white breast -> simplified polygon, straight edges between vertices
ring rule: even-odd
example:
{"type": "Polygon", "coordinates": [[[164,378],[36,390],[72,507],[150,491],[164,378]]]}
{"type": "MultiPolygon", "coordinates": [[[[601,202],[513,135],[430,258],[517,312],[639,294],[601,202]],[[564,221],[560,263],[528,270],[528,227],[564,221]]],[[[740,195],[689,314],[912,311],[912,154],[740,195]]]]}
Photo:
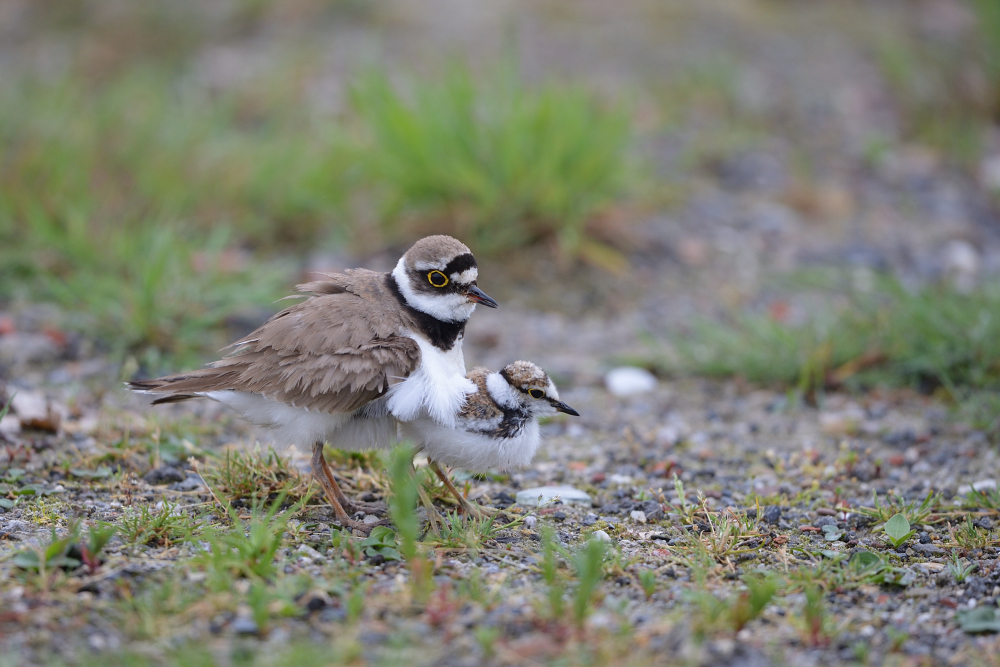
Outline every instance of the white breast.
{"type": "Polygon", "coordinates": [[[411,421],[427,415],[434,421],[447,427],[452,427],[466,400],[466,396],[476,391],[475,383],[465,377],[466,373],[461,339],[457,340],[451,350],[444,352],[419,335],[407,332],[406,335],[416,341],[420,349],[421,355],[419,367],[402,382],[392,387],[389,392],[387,405],[390,413],[402,422],[411,421]]]}

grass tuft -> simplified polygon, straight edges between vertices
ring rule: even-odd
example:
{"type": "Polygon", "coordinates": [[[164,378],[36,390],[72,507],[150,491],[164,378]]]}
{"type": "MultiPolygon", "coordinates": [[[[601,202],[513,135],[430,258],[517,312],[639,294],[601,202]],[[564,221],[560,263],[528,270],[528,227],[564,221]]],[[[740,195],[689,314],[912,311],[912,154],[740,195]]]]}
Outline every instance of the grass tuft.
{"type": "Polygon", "coordinates": [[[967,293],[958,293],[941,286],[930,286],[912,291],[887,278],[870,292],[855,290],[849,294],[849,305],[836,314],[817,315],[803,325],[788,324],[765,315],[739,315],[727,325],[703,322],[677,344],[682,360],[680,366],[709,376],[740,376],[754,382],[795,388],[805,396],[829,387],[863,388],[873,386],[910,387],[927,393],[939,389],[959,401],[971,392],[1000,388],[1000,294],[1000,285],[987,285],[967,293]]]}
{"type": "Polygon", "coordinates": [[[286,495],[296,499],[301,498],[307,493],[308,483],[296,470],[271,447],[263,451],[258,444],[250,451],[227,450],[223,459],[213,464],[205,465],[199,471],[209,485],[230,502],[241,504],[253,504],[264,500],[286,495]]]}
{"type": "Polygon", "coordinates": [[[580,88],[551,82],[532,89],[527,86],[510,65],[481,76],[456,66],[438,81],[418,81],[408,96],[394,88],[384,74],[372,71],[352,88],[353,108],[369,141],[360,157],[369,180],[380,191],[383,210],[390,232],[406,226],[415,231],[436,230],[454,233],[485,254],[526,246],[543,239],[555,240],[567,257],[600,256],[604,248],[588,230],[588,223],[624,196],[631,134],[628,111],[620,105],[602,105],[580,88]]]}

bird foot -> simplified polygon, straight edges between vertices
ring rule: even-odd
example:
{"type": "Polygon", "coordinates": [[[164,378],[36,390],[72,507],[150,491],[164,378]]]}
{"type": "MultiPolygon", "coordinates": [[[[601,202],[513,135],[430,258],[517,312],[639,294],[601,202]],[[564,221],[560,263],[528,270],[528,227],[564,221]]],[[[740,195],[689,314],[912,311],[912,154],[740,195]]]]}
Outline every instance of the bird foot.
{"type": "Polygon", "coordinates": [[[351,501],[345,498],[341,503],[345,510],[353,516],[359,513],[372,514],[378,516],[384,517],[388,515],[387,509],[381,506],[365,503],[351,501]]]}
{"type": "Polygon", "coordinates": [[[368,523],[351,519],[337,519],[342,527],[361,534],[366,537],[369,536],[373,529],[378,526],[392,526],[391,522],[387,519],[380,519],[379,521],[368,523]]]}

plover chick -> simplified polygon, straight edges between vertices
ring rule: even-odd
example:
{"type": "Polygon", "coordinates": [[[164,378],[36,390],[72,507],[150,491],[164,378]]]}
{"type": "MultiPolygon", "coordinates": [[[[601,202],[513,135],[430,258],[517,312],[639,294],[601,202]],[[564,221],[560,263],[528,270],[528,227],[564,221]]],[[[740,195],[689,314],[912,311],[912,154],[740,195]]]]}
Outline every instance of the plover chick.
{"type": "Polygon", "coordinates": [[[400,423],[400,433],[428,457],[431,469],[436,473],[466,512],[478,513],[457,490],[439,464],[475,472],[523,467],[532,461],[540,443],[538,418],[563,413],[579,417],[578,412],[560,400],[556,386],[541,368],[529,361],[517,361],[496,372],[481,368],[475,369],[466,376],[475,384],[476,391],[468,396],[464,405],[458,413],[452,427],[431,419],[422,418],[400,423]]]}
{"type": "Polygon", "coordinates": [[[127,385],[135,391],[158,396],[154,404],[204,397],[226,404],[252,423],[273,429],[276,442],[312,447],[312,469],[342,525],[369,531],[371,525],[355,522],[346,511],[356,506],[343,495],[322,453],[325,441],[340,449],[357,450],[388,447],[396,435],[396,420],[422,419],[450,429],[476,384],[466,376],[462,345],[466,323],[478,303],[495,309],[497,303],[477,287],[478,265],[469,248],[450,236],[430,236],[419,241],[408,250],[389,274],[356,268],[296,287],[308,297],[275,315],[254,332],[229,345],[230,354],[205,368],[151,380],[136,380],[127,385]]]}

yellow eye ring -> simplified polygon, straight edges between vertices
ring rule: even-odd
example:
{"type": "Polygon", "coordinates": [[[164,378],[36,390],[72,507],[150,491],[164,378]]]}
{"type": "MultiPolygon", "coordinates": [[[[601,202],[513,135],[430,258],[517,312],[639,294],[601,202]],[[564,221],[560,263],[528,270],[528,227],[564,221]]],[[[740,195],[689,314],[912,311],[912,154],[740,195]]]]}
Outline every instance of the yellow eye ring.
{"type": "Polygon", "coordinates": [[[542,390],[538,389],[530,389],[528,393],[532,398],[539,399],[543,398],[545,394],[542,390]]]}
{"type": "Polygon", "coordinates": [[[432,270],[427,275],[428,281],[432,286],[440,288],[448,285],[449,281],[448,277],[442,272],[438,270],[432,270]]]}

